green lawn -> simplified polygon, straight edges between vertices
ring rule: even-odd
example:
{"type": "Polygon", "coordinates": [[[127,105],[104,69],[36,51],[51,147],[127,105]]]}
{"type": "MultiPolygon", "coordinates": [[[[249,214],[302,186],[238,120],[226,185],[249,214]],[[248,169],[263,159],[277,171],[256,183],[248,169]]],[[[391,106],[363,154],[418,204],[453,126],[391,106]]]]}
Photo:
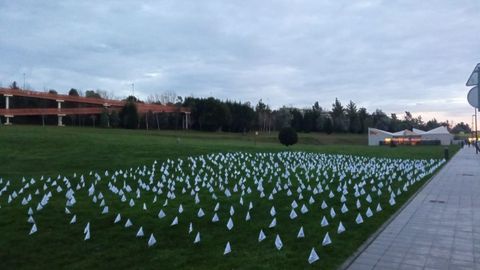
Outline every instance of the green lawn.
{"type": "MultiPolygon", "coordinates": [[[[427,178],[413,185],[399,197],[395,206],[388,207],[388,192],[377,198],[385,209],[368,220],[361,226],[354,225],[355,201],[349,197],[347,205],[351,212],[345,216],[346,233],[338,236],[334,234],[336,227],[320,228],[320,220],[325,211],[321,210],[319,202],[325,200],[339,212],[341,205],[338,199],[327,198],[325,193],[315,198],[316,203],[309,205],[310,213],[290,223],[283,217],[289,213],[291,198],[280,193],[275,200],[280,224],[274,230],[265,228],[272,218],[267,214],[273,202],[253,195],[244,195],[245,202],[254,201],[253,220],[249,224],[240,222],[248,210],[237,204],[241,196],[235,192],[229,200],[219,193],[221,225],[210,223],[214,202],[204,190],[200,192],[201,202],[196,206],[189,194],[177,194],[177,198],[164,207],[165,193],[154,205],[152,192],[142,191],[142,197],[136,201],[135,207],[129,207],[108,191],[108,178],[103,175],[105,170],[113,171],[146,166],[151,167],[154,160],[158,161],[157,169],[168,159],[173,160],[213,153],[241,152],[254,154],[260,152],[298,151],[318,153],[347,154],[377,158],[439,159],[443,157],[443,147],[435,146],[407,147],[366,147],[366,135],[344,135],[300,134],[299,144],[287,149],[276,142],[276,134],[240,134],[158,131],[137,131],[46,127],[12,126],[0,128],[0,177],[4,178],[0,190],[9,178],[12,182],[9,191],[23,187],[22,178],[35,178],[36,184],[9,205],[5,193],[0,198],[0,269],[113,269],[172,269],[176,268],[197,269],[273,269],[303,269],[307,267],[306,259],[311,248],[315,246],[321,260],[312,266],[333,270],[353,253],[363,242],[416,191],[427,178]],[[65,198],[64,193],[58,193],[50,186],[53,196],[44,210],[34,216],[40,231],[28,237],[31,224],[27,223],[27,206],[21,206],[21,199],[46,183],[39,180],[41,176],[56,178],[60,175],[70,178],[73,188],[81,182],[79,175],[84,173],[86,186],[75,195],[78,202],[71,210],[78,218],[77,224],[69,225],[71,215],[64,214],[65,198]],[[86,190],[94,181],[89,171],[97,171],[103,178],[96,187],[96,193],[102,192],[110,209],[110,214],[100,216],[101,208],[93,203],[86,190]],[[188,222],[183,218],[195,215],[200,206],[208,213],[204,219],[194,222],[195,229],[202,232],[201,245],[192,245],[194,234],[188,235],[188,222]],[[153,231],[158,242],[153,248],[147,248],[148,235],[141,239],[135,238],[135,233],[141,223],[148,234],[153,231]],[[229,206],[236,202],[235,231],[228,233],[225,226],[229,206]],[[117,211],[132,219],[135,226],[127,229],[113,222],[117,211]],[[186,210],[180,217],[180,224],[172,229],[169,225],[180,202],[186,210]],[[274,249],[274,234],[279,232],[285,245],[281,252],[274,249]],[[83,231],[87,221],[92,225],[92,240],[83,241],[83,231]],[[325,248],[320,245],[326,230],[332,235],[333,244],[325,248]],[[297,241],[295,237],[300,225],[305,227],[307,239],[297,241]],[[233,252],[226,256],[222,255],[226,238],[231,240],[233,252]],[[268,238],[259,245],[256,241],[260,227],[264,229],[268,238]],[[168,218],[160,220],[156,217],[160,209],[165,210],[168,218]],[[142,202],[148,202],[148,211],[142,210],[142,202]]],[[[132,199],[139,184],[129,176],[126,180],[134,190],[128,197],[132,199]]],[[[33,209],[41,198],[42,192],[29,204],[33,209]]],[[[179,167],[183,171],[193,173],[193,169],[184,164],[179,167]]],[[[295,169],[300,177],[317,171],[303,171],[295,169]]],[[[248,163],[245,168],[252,170],[261,167],[261,162],[255,166],[248,163]]],[[[264,185],[267,191],[275,187],[273,182],[264,185]]],[[[216,164],[208,163],[208,167],[220,170],[216,164]]],[[[394,190],[401,187],[399,183],[391,183],[394,190]]],[[[298,200],[300,206],[309,199],[306,195],[304,200],[298,200]]],[[[238,172],[243,170],[239,162],[235,167],[238,172]]],[[[296,190],[298,183],[293,181],[292,191],[296,190]]],[[[124,179],[115,185],[122,187],[124,179]]],[[[246,185],[254,186],[250,178],[246,185]]],[[[452,153],[459,149],[451,147],[452,153]]],[[[238,177],[247,177],[243,172],[238,177]]],[[[368,182],[365,188],[372,188],[368,182]]],[[[172,174],[180,172],[172,169],[172,174]]],[[[354,178],[353,173],[346,176],[354,178]]]]}

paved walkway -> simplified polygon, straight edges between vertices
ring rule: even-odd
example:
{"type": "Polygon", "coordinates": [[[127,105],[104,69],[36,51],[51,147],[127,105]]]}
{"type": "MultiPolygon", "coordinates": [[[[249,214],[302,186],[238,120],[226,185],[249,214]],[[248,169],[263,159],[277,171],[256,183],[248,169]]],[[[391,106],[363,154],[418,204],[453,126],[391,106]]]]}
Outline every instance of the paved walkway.
{"type": "Polygon", "coordinates": [[[427,185],[399,214],[355,260],[348,269],[352,270],[375,269],[407,269],[411,270],[420,269],[475,269],[480,270],[480,155],[476,155],[473,147],[461,150],[427,185]]]}

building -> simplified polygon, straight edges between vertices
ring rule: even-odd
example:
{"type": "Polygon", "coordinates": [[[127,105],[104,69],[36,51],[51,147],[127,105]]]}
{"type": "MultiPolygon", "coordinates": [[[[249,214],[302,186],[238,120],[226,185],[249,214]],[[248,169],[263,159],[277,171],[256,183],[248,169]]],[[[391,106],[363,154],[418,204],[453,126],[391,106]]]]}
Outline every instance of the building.
{"type": "Polygon", "coordinates": [[[443,126],[436,128],[429,131],[425,131],[417,129],[409,130],[404,130],[392,133],[387,131],[382,130],[373,128],[368,128],[368,143],[370,146],[395,144],[398,145],[450,145],[453,140],[453,136],[446,127],[443,126]]]}

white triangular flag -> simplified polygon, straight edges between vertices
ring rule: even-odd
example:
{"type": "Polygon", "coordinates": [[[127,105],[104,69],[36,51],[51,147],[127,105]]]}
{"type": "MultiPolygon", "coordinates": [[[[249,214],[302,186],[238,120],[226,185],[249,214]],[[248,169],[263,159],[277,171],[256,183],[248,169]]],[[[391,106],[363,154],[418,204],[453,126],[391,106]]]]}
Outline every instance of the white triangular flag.
{"type": "Polygon", "coordinates": [[[105,206],[102,212],[102,214],[108,214],[109,210],[109,207],[107,206],[105,206]]]}
{"type": "Polygon", "coordinates": [[[85,234],[84,241],[91,239],[90,238],[90,230],[88,230],[85,234]]]}
{"type": "Polygon", "coordinates": [[[189,228],[188,234],[189,232],[189,235],[192,231],[193,233],[193,225],[190,221],[189,228]]]}
{"type": "Polygon", "coordinates": [[[368,218],[374,215],[373,214],[373,213],[371,209],[370,208],[369,206],[366,212],[366,215],[368,218]]]}
{"type": "Polygon", "coordinates": [[[314,248],[312,248],[312,249],[309,256],[308,260],[309,264],[311,264],[320,259],[319,258],[319,257],[314,248]]]}
{"type": "Polygon", "coordinates": [[[225,255],[231,252],[231,249],[230,242],[227,242],[226,246],[225,247],[223,255],[225,255]]]}
{"type": "Polygon", "coordinates": [[[248,221],[251,219],[250,213],[248,212],[247,212],[245,220],[248,221]]]}
{"type": "Polygon", "coordinates": [[[344,232],[345,231],[345,227],[344,227],[342,222],[340,221],[337,231],[338,234],[340,234],[344,232]]]}
{"type": "Polygon", "coordinates": [[[114,221],[114,225],[115,224],[121,221],[121,217],[120,213],[118,213],[114,221]]]}
{"type": "Polygon", "coordinates": [[[269,227],[270,228],[274,228],[275,227],[277,223],[276,218],[273,218],[273,219],[270,224],[269,227]]]}
{"type": "Polygon", "coordinates": [[[292,209],[290,213],[290,219],[294,219],[298,216],[294,209],[292,209]]]}
{"type": "Polygon", "coordinates": [[[204,216],[205,214],[202,208],[200,208],[197,214],[198,217],[200,218],[204,216]]]}
{"type": "Polygon", "coordinates": [[[127,219],[126,223],[125,224],[125,228],[131,227],[133,224],[130,220],[131,219],[127,219]]]}
{"type": "Polygon", "coordinates": [[[29,235],[31,235],[35,233],[36,231],[37,233],[37,228],[36,224],[33,224],[30,231],[29,235]]]}
{"type": "Polygon", "coordinates": [[[144,236],[143,227],[140,227],[138,231],[137,232],[136,237],[143,237],[144,236]]]}
{"type": "Polygon", "coordinates": [[[379,202],[376,209],[377,212],[381,212],[382,210],[382,208],[379,202]]]}
{"type": "Polygon", "coordinates": [[[336,215],[336,213],[333,207],[332,206],[330,210],[330,214],[332,218],[333,219],[336,215]]]}
{"type": "Polygon", "coordinates": [[[325,234],[323,241],[322,240],[322,244],[323,246],[330,245],[332,243],[328,232],[325,234]]]}
{"type": "Polygon", "coordinates": [[[328,206],[324,200],[321,205],[322,210],[323,209],[326,209],[328,206]]]}
{"type": "Polygon", "coordinates": [[[303,204],[301,209],[301,213],[304,214],[308,212],[308,209],[305,204],[303,204]]]}
{"type": "Polygon", "coordinates": [[[292,208],[294,209],[298,207],[298,205],[296,201],[294,200],[291,204],[292,208]]]}
{"type": "Polygon", "coordinates": [[[348,212],[348,209],[346,205],[345,204],[345,203],[342,205],[341,212],[344,213],[348,212]]]}
{"type": "Polygon", "coordinates": [[[87,233],[90,229],[90,224],[89,221],[84,229],[84,233],[87,233]]]}
{"type": "Polygon", "coordinates": [[[176,216],[172,222],[170,226],[174,226],[178,224],[178,217],[176,216]]]}
{"type": "Polygon", "coordinates": [[[234,227],[233,221],[230,217],[227,223],[227,227],[229,231],[230,230],[234,227]]]}
{"type": "Polygon", "coordinates": [[[178,209],[178,213],[182,214],[181,213],[183,212],[183,208],[182,204],[180,204],[178,209]]]}
{"type": "Polygon", "coordinates": [[[328,221],[324,215],[321,222],[321,226],[324,227],[329,225],[328,221]]]}
{"type": "Polygon", "coordinates": [[[200,232],[197,232],[196,236],[194,240],[194,244],[201,242],[200,241],[200,232]]]}
{"type": "Polygon", "coordinates": [[[212,219],[212,222],[218,222],[219,221],[219,217],[218,217],[217,213],[215,213],[212,219]]]}
{"type": "Polygon", "coordinates": [[[150,247],[156,244],[156,240],[153,234],[153,232],[150,236],[149,240],[148,241],[148,246],[150,247]]]}
{"type": "Polygon", "coordinates": [[[396,204],[396,202],[393,196],[392,196],[389,201],[390,205],[392,206],[396,204]]]}
{"type": "Polygon", "coordinates": [[[70,223],[71,224],[77,223],[76,222],[76,215],[74,215],[71,220],[70,223]]]}
{"type": "Polygon", "coordinates": [[[163,210],[162,208],[159,212],[158,217],[159,218],[161,219],[165,217],[166,215],[164,211],[163,210]]]}
{"type": "Polygon", "coordinates": [[[356,218],[356,223],[359,224],[363,223],[363,218],[361,214],[359,212],[356,218]]]}
{"type": "Polygon", "coordinates": [[[263,241],[266,237],[266,236],[263,231],[264,230],[261,230],[258,237],[258,242],[259,242],[263,241]]]}
{"type": "Polygon", "coordinates": [[[274,206],[273,205],[270,211],[270,214],[272,217],[276,215],[276,211],[274,206]]]}
{"type": "Polygon", "coordinates": [[[275,240],[275,245],[278,251],[279,250],[283,247],[283,244],[278,234],[277,233],[275,240]]]}
{"type": "Polygon", "coordinates": [[[303,226],[301,226],[301,229],[300,227],[299,231],[297,235],[297,238],[304,238],[305,237],[304,232],[303,226]]]}
{"type": "Polygon", "coordinates": [[[34,224],[35,222],[33,217],[31,216],[29,216],[29,218],[27,220],[28,223],[34,224]]]}

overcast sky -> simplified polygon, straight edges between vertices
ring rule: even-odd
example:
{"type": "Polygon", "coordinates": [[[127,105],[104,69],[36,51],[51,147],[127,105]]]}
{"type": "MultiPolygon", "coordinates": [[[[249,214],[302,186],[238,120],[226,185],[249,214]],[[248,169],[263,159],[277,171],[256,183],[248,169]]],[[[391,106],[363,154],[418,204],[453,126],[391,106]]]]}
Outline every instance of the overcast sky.
{"type": "Polygon", "coordinates": [[[4,87],[15,80],[22,86],[25,72],[27,85],[35,90],[54,89],[65,94],[70,88],[107,90],[120,98],[131,94],[131,84],[135,83],[135,94],[145,99],[149,94],[173,91],[182,96],[208,97],[212,95],[219,98],[257,103],[260,98],[275,108],[285,105],[308,107],[318,100],[321,106],[329,109],[336,96],[345,104],[351,100],[371,111],[378,107],[387,113],[410,111],[415,115],[421,114],[427,119],[462,121],[470,123],[473,109],[466,101],[468,89],[465,83],[476,63],[480,61],[480,0],[389,0],[235,1],[178,0],[172,1],[133,1],[81,0],[43,1],[0,0],[0,81],[4,87]]]}

